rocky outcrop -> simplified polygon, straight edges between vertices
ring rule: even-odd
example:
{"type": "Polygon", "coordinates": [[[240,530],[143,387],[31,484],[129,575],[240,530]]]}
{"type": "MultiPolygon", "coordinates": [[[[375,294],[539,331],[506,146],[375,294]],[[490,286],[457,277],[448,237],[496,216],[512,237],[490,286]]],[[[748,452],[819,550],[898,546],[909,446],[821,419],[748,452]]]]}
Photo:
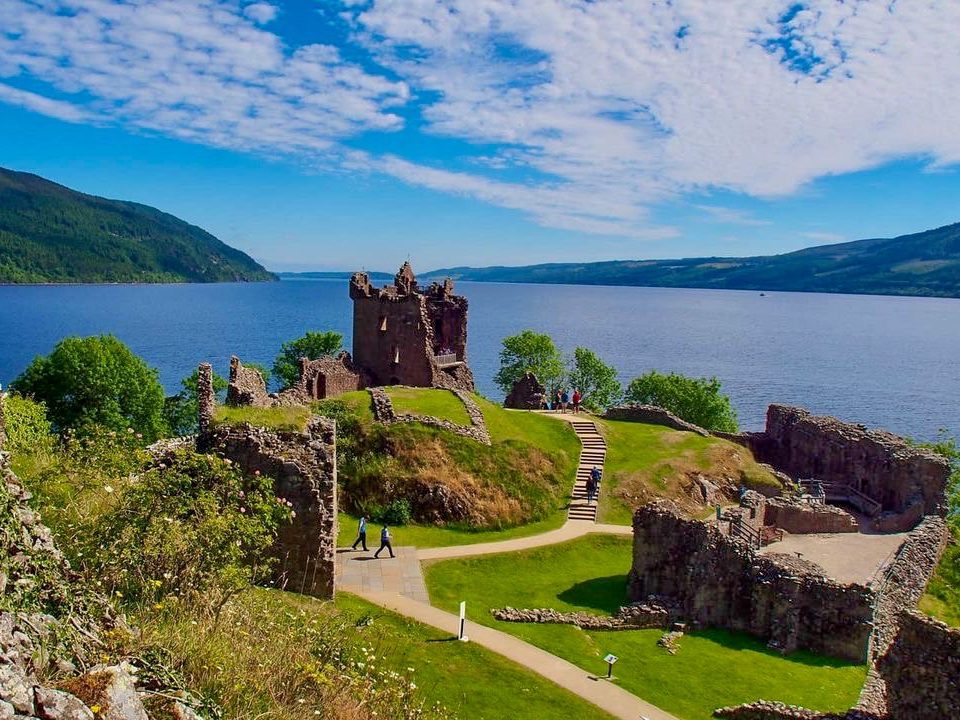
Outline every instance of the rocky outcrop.
{"type": "Polygon", "coordinates": [[[333,598],[335,590],[335,551],[337,536],[337,478],[335,422],[319,417],[312,417],[304,432],[280,432],[246,424],[232,425],[220,424],[198,437],[197,448],[202,452],[213,452],[236,463],[245,474],[259,474],[273,479],[277,497],[289,502],[295,514],[293,522],[281,526],[274,550],[278,559],[278,583],[281,587],[323,598],[333,598]]]}
{"type": "Polygon", "coordinates": [[[533,372],[527,372],[514,382],[504,402],[504,407],[512,409],[529,410],[539,410],[545,407],[547,396],[546,389],[533,372]]]}
{"type": "Polygon", "coordinates": [[[608,409],[604,415],[605,419],[620,420],[650,424],[661,425],[675,430],[692,432],[704,436],[709,436],[711,433],[703,428],[685,421],[663,408],[657,406],[641,404],[627,404],[608,409]]]}
{"type": "Polygon", "coordinates": [[[865,660],[872,626],[874,592],[860,585],[843,585],[827,578],[816,567],[787,556],[759,555],[745,541],[722,535],[716,527],[682,517],[673,502],[658,501],[639,508],[634,515],[633,563],[628,578],[628,596],[637,603],[654,598],[668,606],[677,606],[685,619],[702,625],[744,631],[767,640],[770,645],[784,652],[802,649],[861,662],[865,660]]]}

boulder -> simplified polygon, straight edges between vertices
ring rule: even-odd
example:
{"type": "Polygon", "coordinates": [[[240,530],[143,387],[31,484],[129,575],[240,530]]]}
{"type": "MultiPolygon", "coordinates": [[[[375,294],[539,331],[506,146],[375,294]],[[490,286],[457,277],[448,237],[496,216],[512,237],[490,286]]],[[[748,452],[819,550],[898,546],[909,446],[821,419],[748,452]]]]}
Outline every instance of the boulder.
{"type": "Polygon", "coordinates": [[[37,687],[35,691],[36,707],[37,716],[43,720],[94,720],[94,714],[86,704],[76,697],[68,693],[48,688],[37,687]]]}

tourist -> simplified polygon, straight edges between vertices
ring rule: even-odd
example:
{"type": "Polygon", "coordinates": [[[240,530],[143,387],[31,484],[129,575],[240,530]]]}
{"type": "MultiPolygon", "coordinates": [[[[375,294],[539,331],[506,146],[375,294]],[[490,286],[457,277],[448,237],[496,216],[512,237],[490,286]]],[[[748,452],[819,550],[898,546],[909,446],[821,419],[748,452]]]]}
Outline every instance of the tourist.
{"type": "Polygon", "coordinates": [[[395,557],[394,553],[392,549],[391,540],[392,538],[388,527],[385,523],[381,531],[381,544],[379,549],[375,552],[374,557],[378,558],[380,553],[385,549],[389,551],[391,559],[395,557]]]}
{"type": "Polygon", "coordinates": [[[569,393],[567,389],[563,389],[560,398],[561,413],[566,413],[570,399],[569,393]]]}
{"type": "Polygon", "coordinates": [[[590,481],[592,481],[593,491],[591,495],[588,484],[588,502],[591,502],[597,496],[602,475],[601,470],[595,465],[590,472],[590,481]]]}
{"type": "Polygon", "coordinates": [[[578,414],[580,410],[580,406],[582,401],[582,394],[579,389],[575,389],[572,398],[573,406],[573,410],[574,414],[578,414]]]}
{"type": "Polygon", "coordinates": [[[588,504],[593,502],[596,495],[597,483],[593,476],[592,472],[586,482],[586,488],[588,504]]]}
{"type": "Polygon", "coordinates": [[[361,515],[358,525],[358,532],[357,537],[350,549],[356,550],[358,544],[362,544],[363,551],[368,551],[366,535],[367,519],[366,515],[361,515]]]}
{"type": "Polygon", "coordinates": [[[555,393],[554,398],[554,402],[553,407],[554,411],[559,411],[562,406],[561,402],[562,394],[560,389],[558,388],[555,393]]]}

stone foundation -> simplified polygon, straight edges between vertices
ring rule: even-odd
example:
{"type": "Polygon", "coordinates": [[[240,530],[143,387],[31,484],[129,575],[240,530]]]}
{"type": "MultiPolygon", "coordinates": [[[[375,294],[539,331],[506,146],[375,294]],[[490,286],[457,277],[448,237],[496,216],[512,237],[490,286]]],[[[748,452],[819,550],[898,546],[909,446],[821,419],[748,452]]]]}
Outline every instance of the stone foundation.
{"type": "Polygon", "coordinates": [[[215,453],[234,462],[246,474],[260,474],[272,478],[277,496],[291,503],[295,514],[293,522],[281,527],[275,547],[275,553],[279,560],[277,582],[280,587],[326,599],[333,599],[335,591],[335,556],[337,536],[337,480],[335,424],[325,418],[313,417],[304,432],[278,432],[247,424],[215,426],[198,437],[198,451],[215,453]]]}
{"type": "Polygon", "coordinates": [[[498,620],[506,622],[544,624],[566,624],[573,625],[582,629],[615,631],[660,628],[668,628],[671,621],[671,614],[669,610],[657,604],[643,603],[621,607],[614,616],[601,616],[588,613],[564,613],[551,609],[517,609],[509,607],[491,610],[492,615],[498,620]]]}
{"type": "Polygon", "coordinates": [[[766,504],[764,524],[782,529],[793,534],[832,533],[859,532],[859,524],[855,516],[838,507],[824,504],[810,504],[794,498],[779,497],[769,499],[766,504]]]}
{"type": "Polygon", "coordinates": [[[675,430],[693,432],[703,436],[709,436],[711,433],[703,428],[683,420],[663,408],[657,406],[640,404],[627,404],[608,409],[604,415],[605,419],[620,420],[665,426],[675,430]]]}
{"type": "Polygon", "coordinates": [[[818,573],[815,566],[785,556],[756,554],[744,541],[722,535],[717,528],[681,517],[676,507],[670,501],[658,501],[639,508],[634,515],[633,565],[628,578],[628,597],[635,602],[654,597],[668,605],[678,607],[685,619],[707,626],[743,631],[764,639],[783,652],[801,649],[860,662],[866,660],[868,641],[872,628],[874,592],[860,585],[842,585],[818,573]]]}

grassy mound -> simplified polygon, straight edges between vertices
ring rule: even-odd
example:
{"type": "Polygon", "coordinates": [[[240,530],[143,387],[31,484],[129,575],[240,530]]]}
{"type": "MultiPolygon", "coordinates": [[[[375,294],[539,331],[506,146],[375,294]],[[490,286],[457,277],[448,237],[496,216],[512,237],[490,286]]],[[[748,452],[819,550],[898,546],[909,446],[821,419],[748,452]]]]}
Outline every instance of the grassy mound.
{"type": "Polygon", "coordinates": [[[305,430],[311,414],[310,409],[302,406],[280,407],[242,407],[218,406],[215,411],[214,424],[228,424],[232,425],[246,423],[279,431],[299,432],[305,430]]]}
{"type": "Polygon", "coordinates": [[[624,421],[594,419],[606,439],[608,450],[605,468],[605,484],[601,494],[599,520],[607,523],[630,524],[633,509],[657,497],[668,497],[676,500],[683,507],[696,515],[703,506],[695,497],[695,477],[701,474],[717,484],[735,488],[742,484],[751,487],[780,484],[775,477],[755,461],[749,450],[728,441],[675,430],[663,426],[624,421]]]}
{"type": "Polygon", "coordinates": [[[459,425],[467,426],[471,425],[469,416],[461,400],[449,390],[417,388],[394,386],[385,389],[393,404],[395,411],[399,414],[426,415],[449,421],[459,425]]]}
{"type": "MultiPolygon", "coordinates": [[[[454,532],[431,538],[418,537],[428,544],[457,544],[456,536],[481,530],[502,531],[536,523],[538,532],[561,525],[579,454],[579,442],[570,427],[551,418],[508,411],[478,397],[493,440],[489,446],[444,430],[414,422],[384,426],[373,422],[367,393],[350,393],[339,398],[314,404],[313,410],[338,421],[339,476],[343,487],[342,506],[355,516],[361,512],[399,524],[413,522],[429,526],[441,526],[454,532]]],[[[468,424],[470,420],[460,400],[447,390],[391,388],[393,398],[402,397],[403,411],[415,414],[429,414],[468,424]]],[[[344,520],[347,536],[355,525],[349,517],[344,520]]]]}
{"type": "Polygon", "coordinates": [[[854,705],[865,676],[865,667],[801,652],[786,657],[767,649],[764,642],[743,634],[716,630],[689,633],[680,640],[678,654],[670,655],[656,644],[663,632],[656,630],[610,632],[586,631],[570,626],[505,623],[494,620],[488,610],[499,607],[550,607],[560,610],[609,614],[625,601],[626,576],[630,563],[630,538],[594,534],[571,542],[517,553],[445,561],[427,565],[426,579],[432,603],[453,612],[461,600],[466,600],[470,620],[516,635],[593,673],[605,673],[606,666],[602,659],[608,652],[619,656],[616,673],[619,685],[685,720],[708,720],[714,708],[762,699],[778,700],[820,710],[842,710],[854,705]]]}

